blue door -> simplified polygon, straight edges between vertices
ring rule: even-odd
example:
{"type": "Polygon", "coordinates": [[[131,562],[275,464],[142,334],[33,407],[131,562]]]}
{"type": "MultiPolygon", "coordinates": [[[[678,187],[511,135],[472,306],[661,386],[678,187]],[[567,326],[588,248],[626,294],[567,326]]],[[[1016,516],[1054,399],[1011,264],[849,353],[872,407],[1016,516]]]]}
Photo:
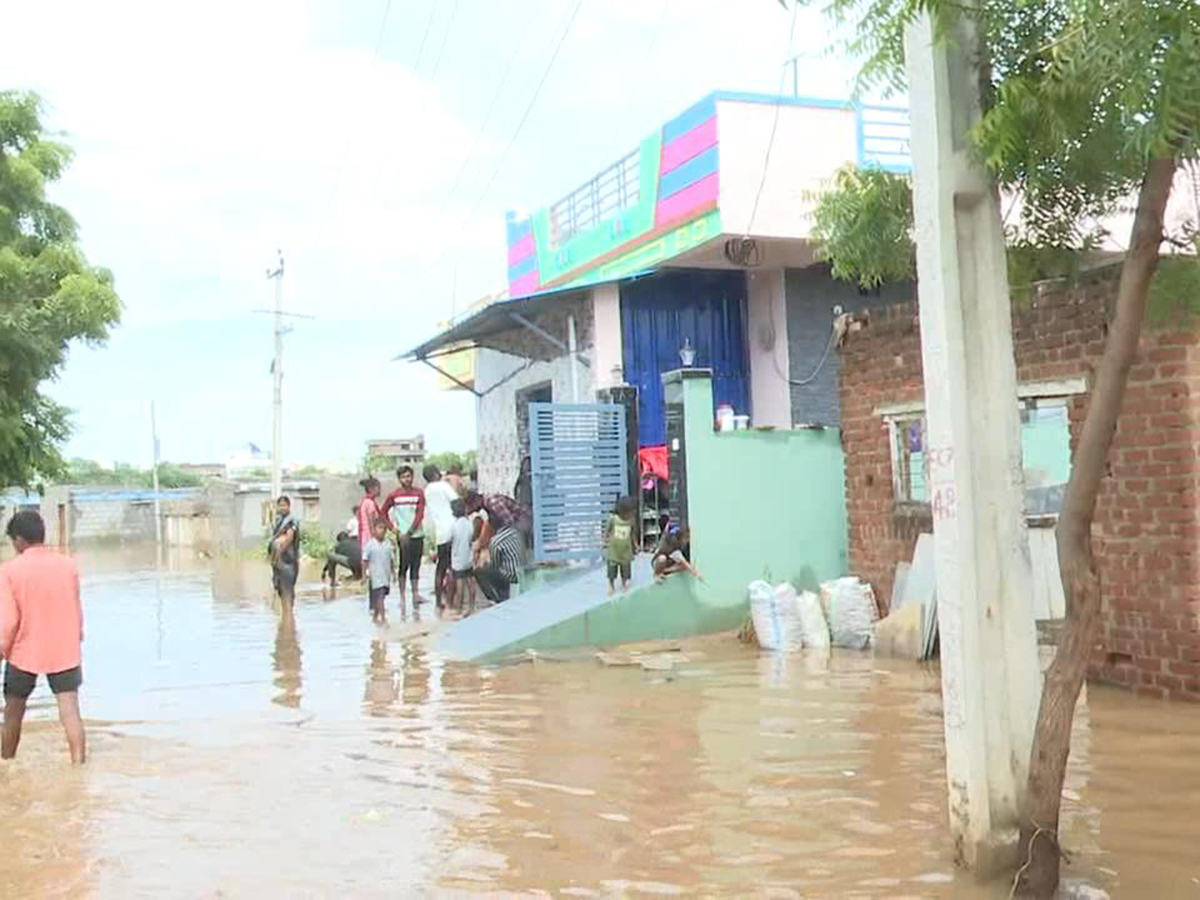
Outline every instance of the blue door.
{"type": "Polygon", "coordinates": [[[696,352],[694,366],[713,370],[714,403],[731,405],[737,413],[749,414],[748,367],[745,334],[746,281],[742,271],[689,270],[659,274],[620,285],[624,376],[627,382],[639,388],[638,431],[641,446],[661,445],[666,441],[661,373],[681,368],[680,349],[687,338],[696,352]]]}

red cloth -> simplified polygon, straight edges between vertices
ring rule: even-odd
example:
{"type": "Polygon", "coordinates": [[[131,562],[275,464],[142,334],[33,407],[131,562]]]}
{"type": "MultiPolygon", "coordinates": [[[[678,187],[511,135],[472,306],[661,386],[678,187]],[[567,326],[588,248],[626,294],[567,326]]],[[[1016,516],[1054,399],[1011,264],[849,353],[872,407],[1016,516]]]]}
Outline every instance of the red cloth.
{"type": "Polygon", "coordinates": [[[669,480],[669,457],[666,445],[659,445],[640,448],[638,455],[641,474],[651,474],[660,479],[665,481],[669,480]]]}

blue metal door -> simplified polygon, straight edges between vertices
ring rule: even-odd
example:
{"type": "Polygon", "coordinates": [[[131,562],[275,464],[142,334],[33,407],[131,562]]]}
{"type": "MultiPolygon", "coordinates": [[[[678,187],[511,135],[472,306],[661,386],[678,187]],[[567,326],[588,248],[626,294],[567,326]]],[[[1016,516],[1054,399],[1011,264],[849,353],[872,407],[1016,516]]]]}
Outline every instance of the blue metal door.
{"type": "Polygon", "coordinates": [[[694,366],[713,370],[714,403],[731,405],[738,413],[749,413],[748,367],[745,333],[746,282],[744,272],[691,270],[656,275],[620,285],[624,374],[627,382],[639,387],[639,441],[642,446],[660,445],[666,441],[661,374],[681,367],[680,350],[686,338],[696,352],[694,366]]]}
{"type": "Polygon", "coordinates": [[[531,403],[528,410],[531,453],[535,558],[538,562],[596,558],[603,556],[603,525],[620,498],[628,492],[628,453],[624,407],[616,404],[573,404],[531,403]]]}

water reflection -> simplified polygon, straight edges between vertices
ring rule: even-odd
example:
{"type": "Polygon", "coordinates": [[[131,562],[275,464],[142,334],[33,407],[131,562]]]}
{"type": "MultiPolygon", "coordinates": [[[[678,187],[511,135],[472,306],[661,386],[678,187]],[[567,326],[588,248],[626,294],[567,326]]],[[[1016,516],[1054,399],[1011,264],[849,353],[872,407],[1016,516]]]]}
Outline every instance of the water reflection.
{"type": "Polygon", "coordinates": [[[400,693],[396,674],[388,659],[388,646],[385,640],[377,639],[371,642],[370,657],[366,671],[366,685],[364,695],[364,703],[371,715],[379,716],[387,714],[397,700],[400,693]]]}
{"type": "MultiPolygon", "coordinates": [[[[374,629],[359,594],[322,602],[314,580],[289,617],[270,607],[266,566],[251,571],[181,572],[88,575],[83,586],[89,617],[85,702],[94,753],[85,772],[70,774],[48,693],[38,693],[19,761],[0,768],[0,810],[11,832],[0,862],[0,897],[252,896],[266,898],[494,895],[631,896],[635,895],[1004,898],[1006,884],[980,885],[953,866],[947,833],[940,690],[936,671],[856,654],[773,656],[721,641],[687,645],[660,669],[608,668],[589,658],[488,667],[448,664],[424,643],[412,622],[374,629]]],[[[1200,785],[1200,710],[1093,688],[1077,721],[1063,819],[1072,862],[1066,873],[1130,897],[1192,896],[1200,867],[1189,838],[1200,785]]]]}
{"type": "Polygon", "coordinates": [[[299,707],[302,694],[302,652],[298,638],[295,611],[284,607],[280,615],[272,657],[275,674],[274,684],[279,692],[273,698],[273,702],[285,707],[294,708],[299,707]]]}

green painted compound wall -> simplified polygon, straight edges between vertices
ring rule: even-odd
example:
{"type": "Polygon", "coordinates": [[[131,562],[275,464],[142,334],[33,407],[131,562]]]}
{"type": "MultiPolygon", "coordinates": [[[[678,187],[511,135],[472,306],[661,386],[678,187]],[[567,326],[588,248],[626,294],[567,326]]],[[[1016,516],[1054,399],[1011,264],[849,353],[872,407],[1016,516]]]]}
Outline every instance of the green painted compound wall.
{"type": "Polygon", "coordinates": [[[816,589],[820,582],[846,574],[848,551],[843,454],[838,429],[714,432],[711,412],[713,408],[711,378],[687,376],[681,379],[684,394],[689,526],[692,533],[693,562],[705,578],[708,597],[712,603],[745,605],[747,583],[765,577],[773,583],[788,580],[800,589],[816,589]]]}
{"type": "MultiPolygon", "coordinates": [[[[742,623],[747,611],[747,585],[764,576],[773,583],[789,580],[799,588],[816,589],[821,581],[845,575],[848,557],[843,458],[838,430],[713,432],[711,378],[691,373],[678,381],[684,393],[689,520],[692,533],[692,559],[704,579],[699,581],[684,573],[671,576],[661,583],[647,584],[521,636],[518,640],[493,648],[486,657],[501,658],[528,650],[603,647],[638,641],[677,638],[734,629],[742,623]]],[[[576,589],[602,599],[604,587],[600,577],[580,577],[576,589]]],[[[540,597],[534,585],[522,585],[521,596],[540,597]]]]}

